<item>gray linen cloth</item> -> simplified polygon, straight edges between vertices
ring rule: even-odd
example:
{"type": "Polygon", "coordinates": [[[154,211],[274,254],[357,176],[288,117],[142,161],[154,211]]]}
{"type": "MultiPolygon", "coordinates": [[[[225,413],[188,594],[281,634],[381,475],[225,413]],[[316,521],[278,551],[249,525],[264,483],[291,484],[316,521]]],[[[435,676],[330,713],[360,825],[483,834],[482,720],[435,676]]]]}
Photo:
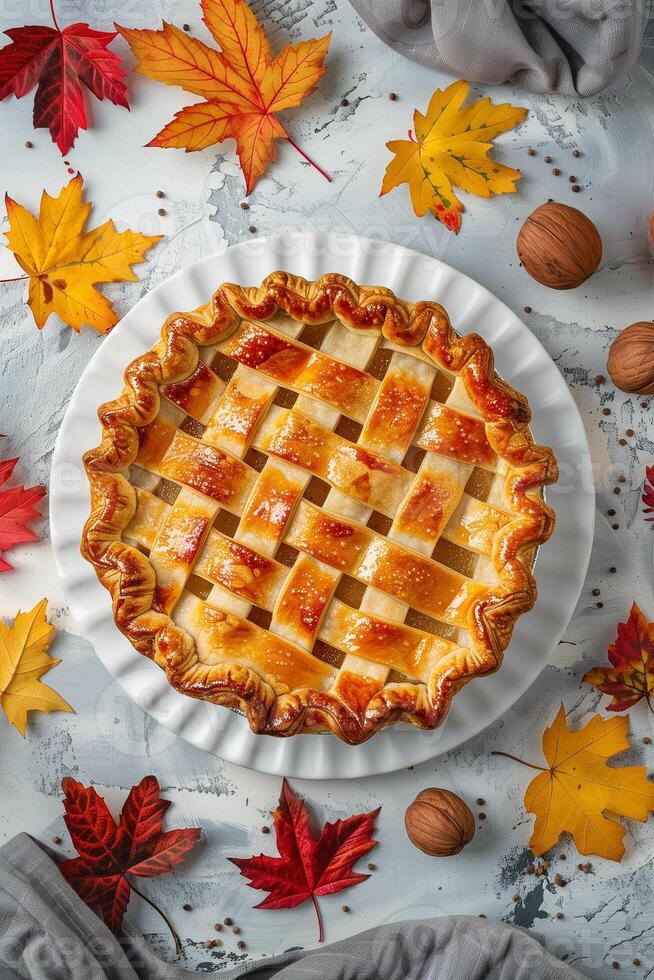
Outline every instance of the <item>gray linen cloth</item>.
{"type": "MultiPolygon", "coordinates": [[[[391,980],[583,980],[580,974],[546,953],[534,937],[514,927],[479,918],[456,916],[437,919],[417,920],[379,927],[314,951],[295,950],[255,963],[245,963],[218,974],[227,980],[244,977],[263,980],[391,980]]],[[[119,942],[96,915],[76,896],[42,846],[26,834],[19,835],[0,848],[0,980],[177,980],[190,980],[199,974],[159,960],[132,926],[126,923],[119,942]]]]}
{"type": "Polygon", "coordinates": [[[409,58],[467,80],[491,83],[511,82],[533,91],[585,96],[596,94],[634,64],[639,54],[651,0],[484,0],[351,0],[352,4],[367,23],[385,42],[409,58]]]}

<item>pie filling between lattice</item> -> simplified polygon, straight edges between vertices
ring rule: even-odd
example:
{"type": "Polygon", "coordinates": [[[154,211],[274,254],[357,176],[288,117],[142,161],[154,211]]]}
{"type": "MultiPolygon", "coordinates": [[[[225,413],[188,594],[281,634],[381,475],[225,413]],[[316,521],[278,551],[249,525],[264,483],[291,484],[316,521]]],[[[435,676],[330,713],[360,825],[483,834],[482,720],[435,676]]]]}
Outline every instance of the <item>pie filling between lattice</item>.
{"type": "Polygon", "coordinates": [[[533,443],[527,400],[495,374],[491,350],[478,335],[457,336],[439,304],[403,302],[385,288],[362,287],[335,273],[311,282],[277,271],[256,288],[224,284],[205,307],[169,317],[154,348],[128,365],[122,396],[98,409],[103,442],[83,457],[91,486],[92,511],[83,531],[82,552],[112,596],[115,622],[139,652],[157,661],[173,687],[190,696],[242,709],[255,732],[279,735],[330,730],[351,744],[362,742],[383,726],[403,719],[426,729],[441,724],[454,693],[471,678],[497,670],[517,617],[532,607],[537,593],[531,570],[535,550],[552,532],[555,516],[543,500],[542,487],[558,478],[553,451],[533,443]]]}

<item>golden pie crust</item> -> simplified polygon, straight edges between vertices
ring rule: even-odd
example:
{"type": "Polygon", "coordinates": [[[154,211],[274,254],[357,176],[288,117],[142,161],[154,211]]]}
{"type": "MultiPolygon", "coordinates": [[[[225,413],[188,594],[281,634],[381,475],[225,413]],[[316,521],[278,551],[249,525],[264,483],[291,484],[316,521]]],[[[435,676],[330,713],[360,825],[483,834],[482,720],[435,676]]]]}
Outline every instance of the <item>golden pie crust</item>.
{"type": "Polygon", "coordinates": [[[553,451],[532,441],[528,401],[495,373],[492,351],[479,335],[457,336],[443,307],[433,302],[406,303],[384,287],[359,286],[338,273],[310,282],[279,270],[257,287],[223,284],[204,307],[167,318],[156,346],[127,366],[122,395],[98,409],[103,441],[83,457],[91,488],[91,512],[83,532],[81,550],[111,594],[115,623],[138,651],[157,662],[174,688],[192,697],[241,709],[254,732],[287,737],[298,732],[331,731],[352,745],[363,742],[382,727],[401,720],[429,730],[441,724],[453,696],[468,680],[497,670],[518,617],[533,606],[537,590],[531,569],[536,548],[551,535],[555,516],[543,499],[542,488],[559,477],[553,451]]]}

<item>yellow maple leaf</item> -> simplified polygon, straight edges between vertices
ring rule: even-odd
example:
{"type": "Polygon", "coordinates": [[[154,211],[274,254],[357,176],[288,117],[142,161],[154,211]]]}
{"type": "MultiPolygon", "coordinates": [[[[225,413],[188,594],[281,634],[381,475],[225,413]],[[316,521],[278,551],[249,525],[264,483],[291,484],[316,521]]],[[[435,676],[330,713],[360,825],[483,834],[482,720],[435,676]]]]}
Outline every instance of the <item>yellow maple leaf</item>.
{"type": "Polygon", "coordinates": [[[515,182],[522,176],[519,171],[500,164],[488,157],[494,137],[524,121],[528,110],[508,104],[493,105],[488,97],[462,106],[470,87],[467,81],[456,81],[444,90],[435,90],[425,115],[416,110],[414,114],[415,139],[390,141],[385,146],[396,155],[388,166],[383,180],[381,195],[404,183],[408,183],[414,211],[420,218],[429,211],[448,228],[456,233],[460,230],[463,206],[454,193],[454,186],[482,197],[498,194],[515,192],[515,182]]]}
{"type": "MultiPolygon", "coordinates": [[[[647,780],[646,766],[609,767],[606,760],[631,747],[627,738],[628,722],[625,716],[604,719],[595,714],[583,728],[573,732],[568,728],[562,704],[555,720],[544,732],[542,743],[549,769],[508,756],[542,772],[528,785],[525,795],[525,807],[537,817],[529,845],[537,857],[554,846],[564,831],[571,834],[580,853],[621,861],[625,851],[623,840],[627,828],[616,818],[622,816],[646,823],[649,812],[654,812],[654,785],[647,780]]],[[[496,751],[494,755],[508,755],[496,751]]]]}
{"type": "Polygon", "coordinates": [[[54,628],[44,619],[48,600],[44,598],[29,612],[18,612],[14,624],[10,627],[0,620],[0,703],[9,721],[24,737],[28,712],[33,710],[49,713],[55,711],[73,712],[73,708],[54,690],[38,679],[61,661],[46,653],[54,628]]]}
{"type": "Polygon", "coordinates": [[[331,35],[287,45],[273,58],[266,34],[245,0],[202,0],[203,21],[222,50],[216,50],[166,22],[161,30],[136,30],[116,25],[116,29],[125,37],[138,61],[135,70],[147,77],[178,86],[207,100],[185,107],[149,142],[147,146],[181,148],[187,151],[200,150],[227,138],[234,137],[248,195],[269,164],[275,160],[275,139],[286,139],[315,167],[309,159],[293,142],[275,115],[282,110],[298,106],[314,89],[326,69],[323,65],[331,35]]]}
{"type": "Polygon", "coordinates": [[[108,299],[95,288],[95,284],[122,281],[137,281],[130,265],[143,261],[144,253],[163,236],[147,236],[128,230],[117,232],[111,219],[92,231],[84,231],[91,207],[82,197],[83,179],[78,173],[53,199],[45,190],[42,194],[38,218],[6,194],[5,198],[10,230],[6,233],[7,245],[30,278],[28,301],[38,328],[42,328],[52,312],[58,314],[64,322],[77,331],[86,323],[101,334],[118,322],[118,317],[108,299]]]}

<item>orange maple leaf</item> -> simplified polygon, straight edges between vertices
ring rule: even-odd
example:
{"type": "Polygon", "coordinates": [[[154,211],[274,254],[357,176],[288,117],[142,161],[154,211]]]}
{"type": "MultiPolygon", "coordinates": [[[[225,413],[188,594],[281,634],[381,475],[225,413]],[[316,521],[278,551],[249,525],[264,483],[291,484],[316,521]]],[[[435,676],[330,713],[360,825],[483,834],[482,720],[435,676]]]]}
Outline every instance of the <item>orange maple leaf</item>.
{"type": "Polygon", "coordinates": [[[296,107],[314,90],[325,69],[323,65],[331,36],[286,45],[273,59],[266,33],[244,0],[202,0],[203,21],[222,50],[216,50],[164,21],[162,30],[139,30],[116,26],[138,60],[136,71],[146,76],[200,95],[206,100],[184,108],[146,145],[200,150],[230,137],[235,138],[248,195],[269,164],[275,160],[275,139],[286,139],[308,159],[289,137],[275,114],[285,109],[296,107]]]}

